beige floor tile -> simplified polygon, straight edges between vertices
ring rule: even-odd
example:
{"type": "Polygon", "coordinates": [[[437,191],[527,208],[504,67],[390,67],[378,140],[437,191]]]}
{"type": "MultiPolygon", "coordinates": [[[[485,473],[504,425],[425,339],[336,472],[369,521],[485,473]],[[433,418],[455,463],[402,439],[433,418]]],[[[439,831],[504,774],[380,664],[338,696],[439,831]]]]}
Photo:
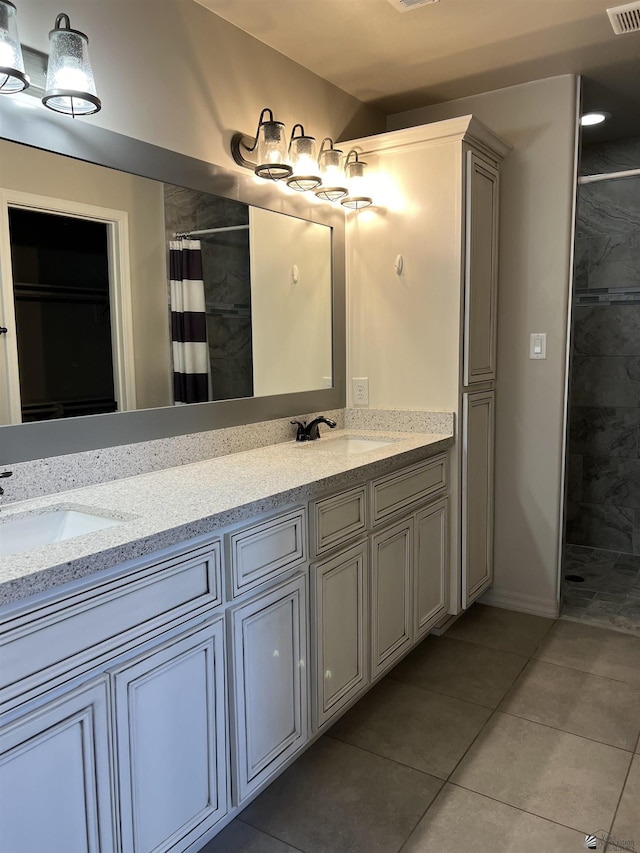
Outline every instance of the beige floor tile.
{"type": "Polygon", "coordinates": [[[550,853],[578,853],[583,850],[584,834],[519,810],[470,791],[447,784],[422,819],[400,853],[490,853],[539,853],[544,850],[550,853]]]}
{"type": "Polygon", "coordinates": [[[452,776],[451,781],[485,795],[585,833],[611,824],[631,758],[631,753],[526,720],[497,712],[476,740],[452,776]]]}
{"type": "Polygon", "coordinates": [[[625,849],[629,850],[640,851],[640,756],[634,756],[631,768],[609,838],[608,850],[625,849]]]}
{"type": "Polygon", "coordinates": [[[374,688],[360,702],[331,728],[328,735],[441,778],[447,778],[490,716],[492,710],[386,678],[374,688]]]}
{"type": "Polygon", "coordinates": [[[399,849],[442,786],[441,780],[325,736],[320,739],[242,813],[242,820],[308,853],[391,853],[399,849]]]}
{"type": "Polygon", "coordinates": [[[497,706],[527,662],[526,657],[473,644],[447,637],[429,637],[422,643],[392,671],[390,678],[492,708],[497,706]]]}
{"type": "Polygon", "coordinates": [[[532,660],[519,677],[499,707],[502,711],[557,728],[633,752],[640,730],[640,688],[621,682],[541,661],[532,660]]]}
{"type": "Polygon", "coordinates": [[[535,657],[548,662],[607,677],[640,686],[640,638],[631,635],[569,621],[559,620],[554,625],[535,654],[535,657]]]}
{"type": "Polygon", "coordinates": [[[446,633],[447,637],[474,643],[522,655],[531,656],[553,624],[554,620],[481,604],[474,604],[446,633]]]}
{"type": "Polygon", "coordinates": [[[296,848],[282,842],[241,821],[240,819],[236,819],[203,848],[199,853],[297,853],[296,848]]]}

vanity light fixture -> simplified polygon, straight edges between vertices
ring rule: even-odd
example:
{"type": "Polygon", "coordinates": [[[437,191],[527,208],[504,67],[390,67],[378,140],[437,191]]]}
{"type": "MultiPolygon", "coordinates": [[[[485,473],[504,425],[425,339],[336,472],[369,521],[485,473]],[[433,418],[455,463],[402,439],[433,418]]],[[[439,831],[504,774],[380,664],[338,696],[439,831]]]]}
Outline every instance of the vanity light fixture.
{"type": "Polygon", "coordinates": [[[0,94],[12,94],[25,90],[29,85],[29,78],[25,72],[23,56],[16,23],[16,6],[9,0],[0,0],[0,94]]]}
{"type": "Polygon", "coordinates": [[[64,12],[57,16],[54,29],[49,33],[51,48],[48,63],[46,89],[42,101],[45,106],[54,111],[73,116],[94,114],[101,109],[101,102],[97,95],[88,49],[88,38],[85,33],[71,28],[69,16],[64,12]]]}
{"type": "Polygon", "coordinates": [[[315,189],[316,196],[324,200],[335,202],[346,196],[348,191],[344,179],[344,172],[342,166],[342,150],[335,148],[333,141],[329,136],[322,140],[318,161],[321,178],[321,185],[315,189]],[[324,147],[328,142],[328,147],[324,147]]]}
{"type": "Polygon", "coordinates": [[[348,188],[348,193],[345,197],[341,199],[341,204],[350,209],[360,209],[369,206],[373,203],[373,199],[369,196],[364,194],[366,190],[365,183],[365,172],[366,162],[359,160],[358,152],[353,148],[348,154],[345,163],[345,175],[348,188]],[[350,158],[354,155],[353,159],[350,158]]]}
{"type": "Polygon", "coordinates": [[[316,152],[315,138],[305,135],[303,124],[295,124],[292,131],[289,147],[289,159],[292,169],[292,175],[286,180],[287,185],[293,189],[301,192],[315,190],[321,183],[316,152]],[[299,136],[295,134],[299,128],[299,136]]]}
{"type": "Polygon", "coordinates": [[[261,111],[255,138],[249,139],[241,133],[236,133],[231,140],[231,151],[234,161],[243,167],[252,169],[258,177],[276,181],[289,177],[293,171],[287,160],[287,149],[284,123],[273,120],[272,109],[266,108],[261,111]],[[257,157],[255,163],[248,160],[242,155],[242,148],[249,154],[257,150],[257,157]],[[267,113],[269,118],[264,119],[267,113]]]}

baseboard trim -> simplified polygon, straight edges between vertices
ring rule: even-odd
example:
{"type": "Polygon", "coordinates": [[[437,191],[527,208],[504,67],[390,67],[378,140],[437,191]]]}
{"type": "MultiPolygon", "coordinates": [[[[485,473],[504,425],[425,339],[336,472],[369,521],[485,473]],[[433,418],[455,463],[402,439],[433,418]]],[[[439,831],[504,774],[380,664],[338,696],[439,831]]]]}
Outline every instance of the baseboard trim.
{"type": "Polygon", "coordinates": [[[550,618],[557,618],[559,614],[559,606],[556,600],[541,598],[499,589],[493,587],[488,590],[478,599],[479,603],[550,618]]]}

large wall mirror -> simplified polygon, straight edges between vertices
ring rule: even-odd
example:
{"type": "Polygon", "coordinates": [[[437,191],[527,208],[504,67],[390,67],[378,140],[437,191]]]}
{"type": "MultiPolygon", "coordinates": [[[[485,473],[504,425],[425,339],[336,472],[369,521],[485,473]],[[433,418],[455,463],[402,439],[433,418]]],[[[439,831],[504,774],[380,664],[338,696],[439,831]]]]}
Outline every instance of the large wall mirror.
{"type": "Polygon", "coordinates": [[[345,405],[344,224],[342,211],[271,184],[106,131],[10,103],[0,102],[0,326],[9,330],[0,335],[0,464],[246,423],[345,405]]]}

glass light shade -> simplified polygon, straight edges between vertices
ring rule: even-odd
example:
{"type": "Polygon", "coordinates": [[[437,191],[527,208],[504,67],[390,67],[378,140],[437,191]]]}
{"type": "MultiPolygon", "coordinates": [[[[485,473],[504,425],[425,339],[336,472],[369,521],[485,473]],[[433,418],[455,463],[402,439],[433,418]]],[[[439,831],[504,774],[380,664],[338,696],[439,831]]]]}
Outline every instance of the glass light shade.
{"type": "Polygon", "coordinates": [[[353,151],[348,154],[345,170],[346,180],[348,187],[348,194],[341,200],[341,204],[350,209],[360,209],[371,205],[373,201],[371,197],[367,195],[365,172],[366,163],[358,159],[357,152],[353,151]],[[352,153],[356,155],[354,160],[349,159],[352,153]]]}
{"type": "Polygon", "coordinates": [[[263,179],[278,180],[288,177],[292,172],[291,168],[287,161],[287,147],[284,123],[271,120],[265,121],[260,120],[257,135],[257,164],[255,168],[255,174],[263,179]]]}
{"type": "Polygon", "coordinates": [[[321,185],[314,191],[317,197],[333,202],[337,201],[347,195],[347,187],[345,186],[344,173],[342,166],[342,151],[334,148],[331,140],[327,138],[323,142],[318,160],[321,179],[321,185]],[[324,145],[328,140],[332,147],[324,149],[324,145]]]}
{"type": "Polygon", "coordinates": [[[316,153],[315,138],[304,135],[303,125],[295,125],[293,130],[289,148],[289,154],[292,173],[286,184],[297,191],[306,191],[313,190],[320,185],[321,181],[316,153]],[[300,128],[301,135],[295,136],[296,128],[300,128]]]}
{"type": "Polygon", "coordinates": [[[74,116],[93,114],[101,109],[101,102],[97,95],[88,49],[88,38],[84,33],[71,29],[68,15],[62,14],[57,17],[54,30],[49,33],[51,48],[48,62],[46,88],[43,100],[44,105],[55,111],[74,116]]]}
{"type": "Polygon", "coordinates": [[[25,72],[22,51],[19,39],[16,20],[16,7],[8,0],[0,0],[0,94],[11,94],[19,92],[29,87],[29,79],[25,72]]]}

